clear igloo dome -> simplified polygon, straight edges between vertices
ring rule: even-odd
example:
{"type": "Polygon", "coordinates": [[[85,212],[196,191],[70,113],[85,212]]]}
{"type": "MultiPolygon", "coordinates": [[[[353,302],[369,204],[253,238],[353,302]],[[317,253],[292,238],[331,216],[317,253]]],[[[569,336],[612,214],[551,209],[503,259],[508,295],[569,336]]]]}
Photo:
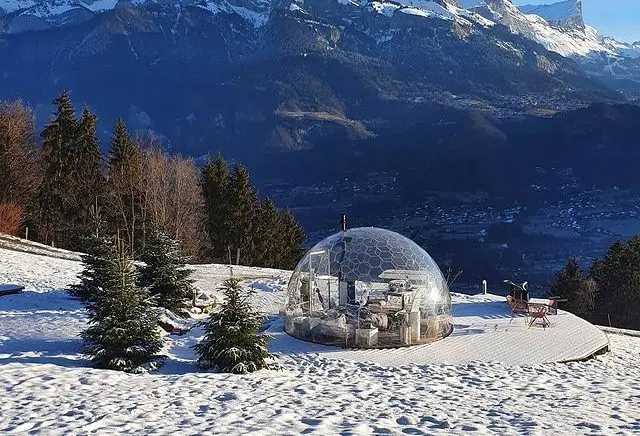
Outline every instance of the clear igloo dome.
{"type": "Polygon", "coordinates": [[[289,281],[285,314],[285,329],[287,333],[300,339],[326,344],[360,348],[395,347],[425,343],[443,338],[451,333],[451,300],[447,283],[434,260],[413,241],[395,232],[377,228],[353,228],[330,236],[313,247],[298,264],[289,281]]]}

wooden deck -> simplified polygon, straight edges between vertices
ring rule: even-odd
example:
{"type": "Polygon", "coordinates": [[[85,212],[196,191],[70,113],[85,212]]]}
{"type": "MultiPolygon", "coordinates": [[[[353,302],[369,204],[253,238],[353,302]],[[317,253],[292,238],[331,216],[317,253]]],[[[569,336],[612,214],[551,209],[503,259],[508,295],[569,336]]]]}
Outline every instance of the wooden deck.
{"type": "MultiPolygon", "coordinates": [[[[320,353],[323,357],[372,362],[385,366],[397,366],[409,364],[461,364],[475,362],[489,362],[512,366],[533,365],[557,362],[580,361],[608,350],[609,340],[605,333],[597,327],[574,315],[560,310],[557,315],[549,315],[550,326],[544,328],[537,324],[529,328],[524,315],[512,318],[512,312],[505,302],[505,298],[491,295],[482,295],[453,300],[453,316],[454,332],[446,338],[429,344],[396,349],[378,350],[346,350],[314,344],[306,344],[298,349],[302,352],[320,353]]],[[[297,347],[292,343],[278,345],[279,341],[295,341],[295,339],[277,335],[273,348],[297,347]]]]}

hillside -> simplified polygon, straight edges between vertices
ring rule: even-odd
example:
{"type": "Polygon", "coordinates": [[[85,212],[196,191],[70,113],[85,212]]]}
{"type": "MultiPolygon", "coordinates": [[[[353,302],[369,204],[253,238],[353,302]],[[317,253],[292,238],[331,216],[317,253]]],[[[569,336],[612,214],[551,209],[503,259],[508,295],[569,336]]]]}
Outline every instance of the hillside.
{"type": "MultiPolygon", "coordinates": [[[[637,394],[640,363],[640,338],[610,334],[611,352],[584,363],[507,366],[497,363],[474,362],[458,365],[433,364],[386,367],[377,364],[336,359],[328,355],[280,350],[281,371],[238,376],[196,372],[190,347],[198,338],[198,329],[185,336],[166,336],[169,361],[159,374],[137,375],[90,369],[80,354],[78,335],[87,323],[82,308],[61,289],[73,281],[81,266],[75,261],[0,248],[0,282],[22,282],[28,289],[21,295],[0,298],[0,389],[4,400],[0,406],[0,432],[87,432],[244,434],[252,431],[262,434],[299,434],[303,432],[367,434],[382,432],[449,434],[489,433],[516,434],[533,431],[573,434],[587,432],[633,432],[639,430],[636,412],[640,406],[637,394]]],[[[243,268],[234,272],[259,291],[256,307],[273,315],[280,308],[288,273],[243,268]]],[[[226,266],[196,266],[196,285],[210,291],[229,272],[226,266]]]]}
{"type": "Polygon", "coordinates": [[[479,111],[503,118],[541,108],[552,111],[571,109],[597,102],[623,102],[627,98],[615,91],[625,88],[633,98],[634,76],[627,73],[634,59],[622,55],[624,47],[611,45],[592,29],[558,29],[538,15],[522,13],[508,0],[493,0],[481,7],[451,0],[386,2],[309,0],[303,2],[267,1],[181,2],[171,5],[158,1],[81,2],[58,0],[0,2],[0,54],[3,58],[0,98],[21,97],[36,106],[40,123],[48,119],[48,104],[63,87],[71,90],[75,100],[90,103],[105,121],[103,136],[115,118],[124,116],[131,127],[151,134],[177,151],[198,156],[215,148],[231,151],[239,157],[270,151],[306,150],[337,137],[352,143],[388,127],[399,127],[403,121],[395,117],[396,112],[430,111],[433,105],[464,111],[479,111]],[[316,115],[292,119],[279,114],[297,112],[316,115]],[[620,76],[619,86],[605,81],[620,76]]]}

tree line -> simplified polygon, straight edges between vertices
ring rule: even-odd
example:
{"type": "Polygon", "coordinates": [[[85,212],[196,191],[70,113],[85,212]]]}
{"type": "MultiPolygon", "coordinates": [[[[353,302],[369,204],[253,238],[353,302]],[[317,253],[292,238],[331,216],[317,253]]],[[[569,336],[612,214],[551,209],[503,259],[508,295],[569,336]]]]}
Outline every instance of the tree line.
{"type": "Polygon", "coordinates": [[[106,156],[102,155],[97,130],[98,117],[85,105],[78,117],[68,92],[63,92],[54,100],[55,110],[50,121],[40,134],[41,148],[36,138],[33,110],[19,101],[0,102],[0,233],[22,234],[29,228],[29,239],[62,248],[81,251],[85,250],[86,236],[93,234],[119,235],[133,256],[141,255],[152,232],[161,232],[179,241],[181,250],[194,260],[280,268],[293,268],[301,256],[305,234],[290,210],[280,211],[269,198],[261,199],[257,190],[252,184],[247,169],[238,163],[230,167],[220,155],[208,161],[200,170],[191,159],[167,153],[149,138],[132,136],[121,118],[114,127],[106,156]]]}
{"type": "Polygon", "coordinates": [[[636,236],[625,242],[618,241],[612,244],[602,259],[594,261],[587,271],[583,272],[577,259],[569,259],[565,267],[556,273],[550,285],[550,295],[568,299],[567,303],[562,303],[562,308],[581,316],[597,324],[630,329],[640,330],[640,236],[636,236]]]}

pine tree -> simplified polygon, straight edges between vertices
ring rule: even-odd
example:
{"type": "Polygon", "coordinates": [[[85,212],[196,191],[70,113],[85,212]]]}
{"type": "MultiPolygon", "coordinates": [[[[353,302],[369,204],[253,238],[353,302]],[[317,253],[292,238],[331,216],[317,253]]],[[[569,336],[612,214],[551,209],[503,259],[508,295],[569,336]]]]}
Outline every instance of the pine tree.
{"type": "Polygon", "coordinates": [[[98,234],[94,234],[84,239],[84,245],[86,253],[82,256],[83,266],[83,271],[79,274],[80,283],[71,286],[70,291],[71,295],[83,302],[90,315],[94,314],[99,304],[99,298],[102,294],[102,291],[109,286],[108,282],[110,275],[112,261],[116,258],[116,248],[114,244],[113,238],[104,237],[98,234]]]}
{"type": "MultiPolygon", "coordinates": [[[[96,130],[97,117],[85,106],[76,133],[74,164],[74,177],[71,189],[73,201],[70,219],[73,220],[73,234],[77,236],[85,236],[92,233],[92,224],[91,209],[102,203],[102,194],[105,182],[101,171],[102,161],[96,130]]],[[[77,242],[74,246],[81,247],[77,242]]]]}
{"type": "Polygon", "coordinates": [[[219,260],[228,259],[227,248],[228,244],[225,223],[227,219],[228,208],[226,203],[227,199],[227,191],[229,180],[229,172],[227,164],[219,153],[213,161],[208,161],[202,170],[202,175],[201,186],[206,205],[207,217],[207,228],[209,235],[209,240],[210,250],[214,260],[219,260]]]}
{"type": "Polygon", "coordinates": [[[225,299],[219,311],[212,314],[203,326],[205,333],[203,340],[194,347],[198,356],[198,365],[203,369],[207,370],[212,369],[220,372],[245,373],[256,371],[262,369],[277,369],[277,364],[270,361],[273,357],[268,351],[267,346],[270,336],[257,333],[265,320],[264,316],[254,311],[248,303],[253,291],[244,290],[237,279],[229,279],[223,283],[225,299]]]}
{"type": "Polygon", "coordinates": [[[262,203],[261,207],[257,216],[257,222],[255,226],[254,236],[255,242],[255,254],[254,265],[271,268],[278,267],[283,250],[280,232],[282,228],[281,217],[275,205],[270,199],[266,199],[262,203]]]}
{"type": "Polygon", "coordinates": [[[618,242],[613,243],[607,252],[603,260],[594,262],[591,268],[591,277],[597,282],[598,294],[596,298],[596,303],[599,312],[608,313],[615,319],[619,319],[619,327],[635,329],[640,328],[640,236],[636,236],[626,243],[618,242]]]}
{"type": "Polygon", "coordinates": [[[144,229],[145,225],[142,208],[143,204],[142,197],[142,166],[141,153],[137,143],[129,137],[124,121],[120,119],[116,124],[110,146],[108,162],[107,203],[108,204],[110,228],[114,231],[121,230],[126,236],[126,240],[129,250],[133,253],[137,247],[137,243],[144,240],[144,229]]]}
{"type": "Polygon", "coordinates": [[[587,315],[593,312],[597,290],[597,286],[593,280],[583,275],[579,264],[577,260],[572,258],[568,260],[567,264],[563,269],[556,273],[550,285],[549,296],[556,296],[562,299],[567,299],[567,303],[562,303],[562,309],[580,315],[587,315]]]}
{"type": "Polygon", "coordinates": [[[128,170],[128,164],[133,161],[139,158],[140,154],[138,147],[128,134],[128,130],[124,121],[121,117],[116,123],[110,145],[108,165],[110,170],[113,171],[119,170],[124,171],[128,170]]]}
{"type": "Polygon", "coordinates": [[[228,236],[228,241],[233,259],[240,250],[240,264],[252,266],[254,263],[255,251],[253,235],[256,212],[258,201],[256,192],[250,181],[249,174],[245,167],[236,163],[230,176],[229,185],[227,192],[226,205],[228,209],[225,225],[228,236]]]}
{"type": "Polygon", "coordinates": [[[188,304],[188,300],[192,297],[194,289],[192,285],[193,281],[188,278],[193,271],[185,268],[185,260],[180,252],[179,243],[162,232],[151,232],[147,239],[145,249],[140,259],[145,265],[140,268],[138,283],[141,287],[147,288],[159,307],[163,307],[177,314],[184,311],[188,304]]]}
{"type": "Polygon", "coordinates": [[[281,236],[281,256],[277,267],[285,269],[293,269],[301,259],[304,253],[303,245],[306,240],[306,236],[302,228],[291,211],[288,208],[283,214],[281,220],[281,231],[279,232],[281,236]]]}
{"type": "Polygon", "coordinates": [[[158,313],[147,291],[136,286],[136,277],[133,263],[126,253],[122,243],[118,243],[115,250],[111,251],[105,260],[109,264],[106,269],[100,268],[95,276],[98,292],[92,299],[89,327],[84,333],[83,337],[86,354],[90,356],[95,367],[130,372],[138,372],[147,363],[152,370],[158,366],[159,360],[156,355],[162,347],[162,338],[157,327],[158,313]]]}
{"type": "Polygon", "coordinates": [[[66,219],[68,218],[70,181],[73,168],[73,162],[74,142],[77,128],[74,110],[69,94],[65,91],[53,101],[57,108],[53,119],[45,128],[41,134],[43,142],[44,173],[38,194],[39,232],[45,243],[54,242],[61,246],[65,245],[65,235],[70,235],[66,219]]]}

